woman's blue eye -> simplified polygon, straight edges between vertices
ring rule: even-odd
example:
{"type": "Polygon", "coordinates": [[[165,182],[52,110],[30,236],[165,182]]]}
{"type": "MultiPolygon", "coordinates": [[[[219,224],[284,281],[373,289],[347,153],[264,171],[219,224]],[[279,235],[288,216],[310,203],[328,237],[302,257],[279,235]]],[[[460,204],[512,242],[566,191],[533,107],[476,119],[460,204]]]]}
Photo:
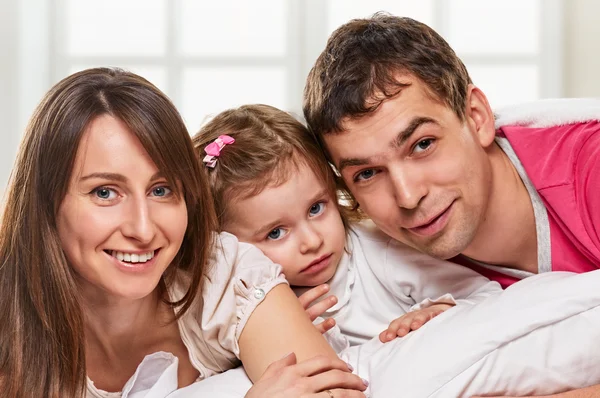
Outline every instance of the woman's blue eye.
{"type": "Polygon", "coordinates": [[[311,216],[315,216],[321,214],[325,208],[325,203],[321,202],[319,202],[312,205],[309,211],[309,215],[311,216]]]}
{"type": "Polygon", "coordinates": [[[108,200],[113,199],[116,195],[115,191],[109,188],[102,187],[102,188],[95,189],[93,192],[96,196],[97,197],[103,200],[108,200]]]}
{"type": "Polygon", "coordinates": [[[168,195],[172,192],[171,191],[169,188],[162,186],[158,187],[153,188],[152,192],[155,196],[159,197],[163,197],[168,195]]]}
{"type": "Polygon", "coordinates": [[[278,240],[282,238],[286,235],[286,231],[282,228],[276,228],[269,232],[269,233],[267,237],[271,240],[278,240]]]}

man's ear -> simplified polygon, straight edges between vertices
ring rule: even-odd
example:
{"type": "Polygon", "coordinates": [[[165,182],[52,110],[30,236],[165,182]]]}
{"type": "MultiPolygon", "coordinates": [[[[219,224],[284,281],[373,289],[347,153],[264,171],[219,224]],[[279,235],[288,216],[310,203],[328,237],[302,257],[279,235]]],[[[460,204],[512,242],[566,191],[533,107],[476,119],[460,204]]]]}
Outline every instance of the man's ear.
{"type": "Polygon", "coordinates": [[[472,132],[479,141],[482,147],[487,148],[494,142],[495,134],[495,118],[485,94],[478,88],[470,83],[467,93],[466,110],[465,115],[470,128],[472,132]]]}

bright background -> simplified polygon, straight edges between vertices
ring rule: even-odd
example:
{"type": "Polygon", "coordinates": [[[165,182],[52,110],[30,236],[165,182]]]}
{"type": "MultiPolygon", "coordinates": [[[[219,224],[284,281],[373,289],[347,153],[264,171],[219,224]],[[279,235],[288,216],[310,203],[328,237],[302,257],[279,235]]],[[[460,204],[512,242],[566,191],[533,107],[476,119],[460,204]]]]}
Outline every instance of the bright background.
{"type": "Polygon", "coordinates": [[[0,122],[0,193],[4,190],[23,130],[36,104],[52,85],[70,73],[93,66],[119,66],[143,75],[168,94],[179,108],[192,135],[209,116],[227,108],[247,103],[267,103],[301,115],[302,92],[306,75],[334,29],[351,18],[367,16],[380,10],[417,19],[430,25],[446,38],[465,62],[473,80],[488,96],[493,107],[547,97],[600,96],[600,54],[598,50],[600,2],[590,0],[217,0],[0,0],[0,122]]]}

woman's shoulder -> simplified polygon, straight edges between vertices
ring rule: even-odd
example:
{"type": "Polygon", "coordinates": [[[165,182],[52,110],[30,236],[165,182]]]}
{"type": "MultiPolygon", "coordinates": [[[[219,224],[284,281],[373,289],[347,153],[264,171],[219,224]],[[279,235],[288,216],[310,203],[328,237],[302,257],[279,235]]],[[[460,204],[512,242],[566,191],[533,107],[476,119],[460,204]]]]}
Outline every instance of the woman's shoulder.
{"type": "MultiPolygon", "coordinates": [[[[235,364],[239,355],[238,339],[247,321],[257,306],[275,286],[286,282],[279,265],[273,263],[256,247],[239,241],[235,236],[227,233],[215,234],[215,244],[211,254],[210,263],[201,288],[201,298],[193,308],[180,319],[180,328],[189,340],[191,355],[206,366],[205,375],[211,375],[228,368],[235,364]]],[[[183,281],[185,276],[181,275],[179,280],[183,281]]]]}
{"type": "MultiPolygon", "coordinates": [[[[253,245],[239,241],[236,236],[226,232],[222,232],[214,235],[214,245],[205,271],[202,290],[203,296],[217,294],[218,297],[223,294],[237,292],[238,285],[246,286],[258,285],[265,281],[278,280],[283,278],[281,266],[274,263],[253,245]]],[[[170,288],[171,299],[178,299],[187,289],[190,282],[189,275],[184,272],[179,272],[170,288]]]]}
{"type": "Polygon", "coordinates": [[[210,269],[212,273],[227,270],[232,273],[238,270],[263,267],[270,268],[276,268],[276,265],[259,249],[251,244],[239,241],[235,235],[226,232],[222,232],[215,235],[215,243],[213,252],[211,256],[211,260],[210,269]]]}

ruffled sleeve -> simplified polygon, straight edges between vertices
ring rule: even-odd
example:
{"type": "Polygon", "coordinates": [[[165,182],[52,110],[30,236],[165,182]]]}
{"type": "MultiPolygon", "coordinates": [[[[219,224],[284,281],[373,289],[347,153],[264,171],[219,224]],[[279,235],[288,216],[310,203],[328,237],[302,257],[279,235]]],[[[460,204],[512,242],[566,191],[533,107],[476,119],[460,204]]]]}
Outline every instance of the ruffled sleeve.
{"type": "MultiPolygon", "coordinates": [[[[287,284],[280,265],[274,263],[253,245],[239,242],[235,236],[227,233],[222,233],[216,236],[216,241],[202,289],[201,299],[179,321],[180,330],[195,367],[201,370],[201,379],[225,371],[239,365],[239,349],[238,340],[248,320],[255,309],[275,286],[283,283],[287,284]]],[[[178,282],[179,294],[184,294],[183,284],[178,282]]]]}

